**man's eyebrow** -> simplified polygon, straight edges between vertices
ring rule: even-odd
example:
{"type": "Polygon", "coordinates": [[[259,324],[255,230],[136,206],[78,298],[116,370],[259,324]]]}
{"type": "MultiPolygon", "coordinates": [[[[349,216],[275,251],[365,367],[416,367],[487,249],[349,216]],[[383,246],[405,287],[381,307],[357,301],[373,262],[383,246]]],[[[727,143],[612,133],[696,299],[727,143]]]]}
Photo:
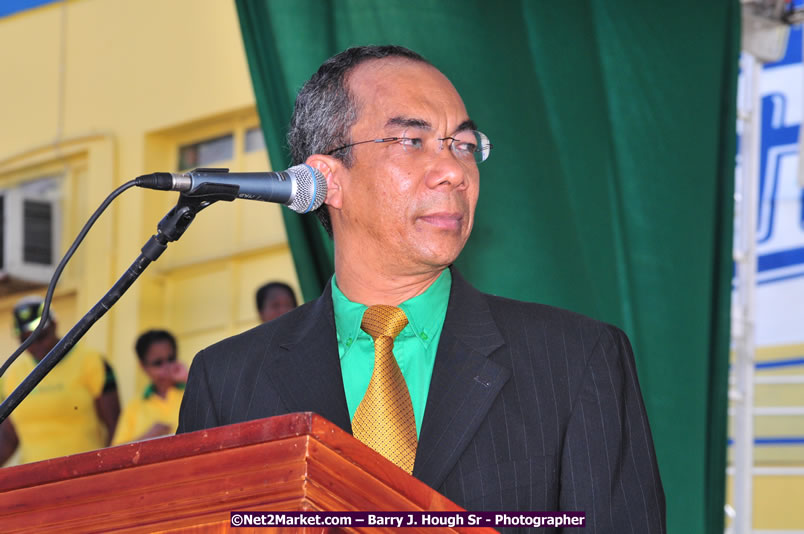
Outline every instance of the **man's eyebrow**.
{"type": "Polygon", "coordinates": [[[477,130],[476,124],[472,119],[467,119],[460,124],[454,131],[453,134],[469,130],[477,130]]]}
{"type": "MultiPolygon", "coordinates": [[[[431,130],[432,126],[428,121],[421,119],[398,116],[390,118],[386,123],[386,127],[392,126],[410,128],[415,128],[425,130],[431,130]]],[[[468,119],[460,123],[458,127],[454,129],[453,134],[465,131],[477,129],[476,123],[472,119],[468,119]]]]}
{"type": "Polygon", "coordinates": [[[386,127],[393,126],[409,128],[414,128],[426,130],[432,129],[431,124],[425,120],[421,119],[398,116],[397,117],[393,117],[386,122],[386,127]]]}

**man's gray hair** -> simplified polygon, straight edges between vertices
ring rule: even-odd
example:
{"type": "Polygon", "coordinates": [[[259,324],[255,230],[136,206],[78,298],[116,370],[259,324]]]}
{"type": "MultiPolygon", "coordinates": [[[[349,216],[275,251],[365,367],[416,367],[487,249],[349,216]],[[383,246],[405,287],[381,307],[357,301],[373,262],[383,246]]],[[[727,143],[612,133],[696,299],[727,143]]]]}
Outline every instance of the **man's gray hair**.
{"type": "MultiPolygon", "coordinates": [[[[358,118],[358,105],[347,86],[346,80],[349,73],[356,67],[366,61],[391,57],[399,57],[430,64],[427,60],[415,52],[400,46],[385,45],[381,46],[366,46],[350,48],[326,60],[312,77],[304,85],[297,96],[288,134],[288,141],[293,165],[304,163],[308,157],[314,154],[326,154],[336,148],[351,143],[350,132],[358,118]]],[[[326,204],[314,211],[328,233],[332,238],[332,227],[326,204]]],[[[351,148],[345,148],[332,154],[348,167],[352,166],[351,148]]]]}

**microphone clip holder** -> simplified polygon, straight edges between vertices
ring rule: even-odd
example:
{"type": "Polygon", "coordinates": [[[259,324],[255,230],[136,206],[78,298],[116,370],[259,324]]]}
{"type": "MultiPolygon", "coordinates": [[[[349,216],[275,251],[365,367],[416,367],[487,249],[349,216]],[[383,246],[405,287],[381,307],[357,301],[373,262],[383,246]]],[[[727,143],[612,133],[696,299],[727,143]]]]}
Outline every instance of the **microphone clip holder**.
{"type": "Polygon", "coordinates": [[[205,184],[193,192],[181,193],[176,204],[162,219],[157,226],[157,233],[151,237],[141,249],[143,255],[151,261],[156,261],[166,248],[168,243],[176,241],[181,237],[200,211],[217,201],[232,201],[236,199],[237,187],[233,193],[230,186],[217,186],[213,184],[205,184]]]}

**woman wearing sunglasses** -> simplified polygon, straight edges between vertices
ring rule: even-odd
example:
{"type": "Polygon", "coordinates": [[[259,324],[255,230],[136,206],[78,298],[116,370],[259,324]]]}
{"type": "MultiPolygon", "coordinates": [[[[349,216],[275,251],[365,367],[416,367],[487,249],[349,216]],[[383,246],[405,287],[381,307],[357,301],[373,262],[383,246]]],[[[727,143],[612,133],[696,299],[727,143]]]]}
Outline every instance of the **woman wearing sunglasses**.
{"type": "Polygon", "coordinates": [[[149,330],[138,338],[135,347],[141,367],[151,381],[143,393],[128,403],[120,418],[112,445],[175,434],[178,422],[178,416],[187,375],[187,367],[177,359],[177,348],[174,336],[165,330],[149,330]]]}

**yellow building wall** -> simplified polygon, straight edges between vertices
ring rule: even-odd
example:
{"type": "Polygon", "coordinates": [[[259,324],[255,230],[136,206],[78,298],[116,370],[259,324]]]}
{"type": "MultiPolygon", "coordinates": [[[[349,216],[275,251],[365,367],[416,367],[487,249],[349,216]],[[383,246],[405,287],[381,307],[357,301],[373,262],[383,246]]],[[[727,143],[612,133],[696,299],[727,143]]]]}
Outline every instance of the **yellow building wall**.
{"type": "MultiPolygon", "coordinates": [[[[234,2],[225,0],[67,0],[0,18],[0,182],[0,190],[52,173],[62,177],[62,253],[66,250],[88,217],[114,188],[140,175],[155,171],[178,171],[178,146],[229,133],[234,134],[234,157],[214,164],[235,171],[269,170],[270,164],[265,149],[245,153],[243,146],[245,131],[259,125],[234,2]]],[[[242,201],[215,204],[201,213],[182,239],[172,244],[107,315],[95,325],[82,341],[106,354],[115,369],[123,403],[146,385],[133,349],[136,337],[147,328],[167,328],[177,334],[180,358],[188,363],[199,348],[258,324],[253,293],[265,281],[284,280],[299,292],[279,205],[242,201]]],[[[96,303],[137,256],[161,218],[175,202],[178,194],[132,189],[123,194],[98,221],[62,276],[53,305],[62,334],[96,303]]],[[[7,357],[19,343],[11,334],[11,309],[17,300],[28,293],[44,294],[44,286],[16,293],[0,279],[0,346],[7,357]]]]}

